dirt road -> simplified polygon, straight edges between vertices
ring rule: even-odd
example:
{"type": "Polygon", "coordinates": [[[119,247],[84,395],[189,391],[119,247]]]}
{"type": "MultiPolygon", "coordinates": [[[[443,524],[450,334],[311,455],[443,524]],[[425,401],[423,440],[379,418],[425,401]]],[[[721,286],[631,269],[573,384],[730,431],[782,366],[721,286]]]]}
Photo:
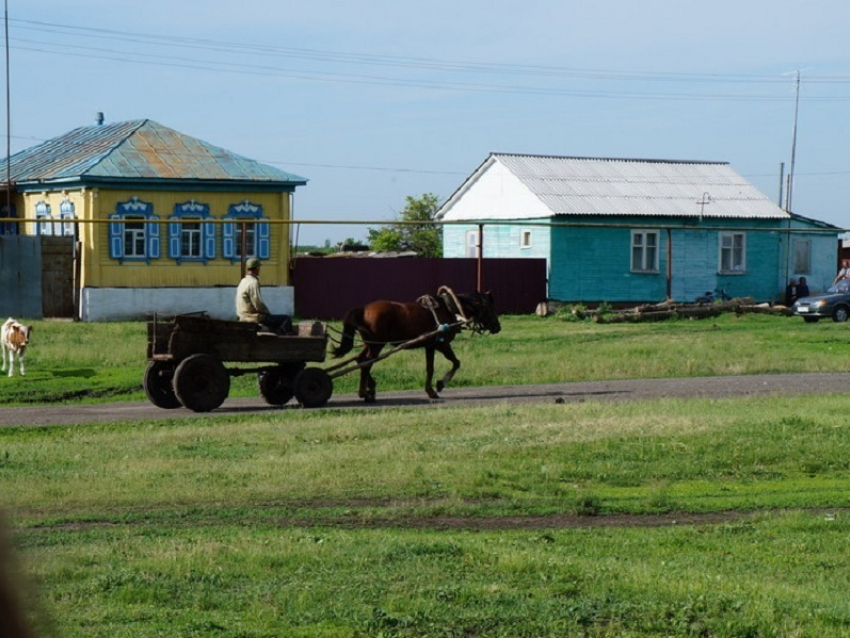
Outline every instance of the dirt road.
{"type": "MultiPolygon", "coordinates": [[[[590,401],[622,401],[661,398],[716,398],[750,396],[821,394],[848,394],[850,390],[850,373],[834,373],[814,374],[795,374],[663,379],[650,379],[466,388],[449,388],[444,391],[440,400],[429,400],[422,389],[400,392],[379,392],[377,404],[366,404],[353,394],[334,396],[324,409],[377,409],[391,407],[426,407],[480,405],[496,403],[564,403],[590,401]]],[[[196,414],[184,408],[163,410],[147,402],[120,402],[111,404],[46,406],[0,408],[0,427],[25,425],[36,426],[138,421],[190,417],[196,414]]],[[[268,406],[259,396],[250,398],[230,398],[218,409],[205,415],[253,414],[272,411],[279,412],[302,409],[293,402],[281,408],[268,406]]]]}

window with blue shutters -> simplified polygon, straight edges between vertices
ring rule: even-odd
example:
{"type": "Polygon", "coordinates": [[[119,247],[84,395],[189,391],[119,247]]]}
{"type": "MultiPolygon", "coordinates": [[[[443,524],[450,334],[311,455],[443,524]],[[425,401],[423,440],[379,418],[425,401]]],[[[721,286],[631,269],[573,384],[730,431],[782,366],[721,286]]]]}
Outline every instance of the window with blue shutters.
{"type": "Polygon", "coordinates": [[[169,257],[175,259],[178,264],[184,261],[200,261],[206,264],[208,260],[215,258],[216,246],[215,224],[209,222],[212,218],[209,211],[209,205],[197,203],[194,199],[187,202],[176,204],[174,208],[174,213],[169,217],[168,236],[169,257]]]}
{"type": "Polygon", "coordinates": [[[60,219],[62,220],[61,227],[61,234],[65,236],[76,236],[76,223],[73,221],[76,219],[74,203],[67,199],[64,199],[60,204],[60,219]]]}
{"type": "Polygon", "coordinates": [[[51,208],[50,204],[42,200],[37,202],[35,206],[36,220],[37,218],[36,229],[36,235],[49,235],[60,234],[60,228],[55,228],[52,219],[51,208]]]}
{"type": "Polygon", "coordinates": [[[229,221],[223,224],[222,235],[222,253],[224,258],[235,262],[242,260],[244,247],[244,257],[256,257],[260,259],[268,259],[270,255],[270,226],[263,214],[262,206],[245,200],[242,203],[228,206],[228,213],[224,219],[229,221]]]}
{"type": "MultiPolygon", "coordinates": [[[[19,235],[19,226],[18,222],[12,221],[4,221],[0,223],[0,235],[19,235]]],[[[17,218],[16,208],[12,204],[11,210],[7,205],[3,205],[0,209],[0,218],[17,218]]]]}
{"type": "Polygon", "coordinates": [[[118,260],[120,264],[126,261],[144,261],[149,263],[151,259],[158,259],[160,255],[160,247],[159,224],[154,222],[160,218],[153,214],[153,205],[139,200],[136,196],[130,200],[116,204],[116,213],[110,215],[109,236],[110,257],[118,260]]]}

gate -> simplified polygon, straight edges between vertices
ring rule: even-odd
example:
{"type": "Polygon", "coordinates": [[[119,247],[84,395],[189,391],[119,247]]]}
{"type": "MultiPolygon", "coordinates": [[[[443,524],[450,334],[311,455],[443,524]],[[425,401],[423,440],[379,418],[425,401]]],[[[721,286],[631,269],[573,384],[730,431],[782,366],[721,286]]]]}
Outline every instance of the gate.
{"type": "Polygon", "coordinates": [[[46,317],[75,318],[75,269],[77,262],[74,258],[75,242],[73,237],[0,235],[0,317],[7,317],[40,319],[46,317]]]}
{"type": "Polygon", "coordinates": [[[42,308],[44,317],[67,318],[75,317],[74,310],[75,266],[76,262],[74,258],[75,242],[73,236],[41,236],[42,282],[42,308]]]}

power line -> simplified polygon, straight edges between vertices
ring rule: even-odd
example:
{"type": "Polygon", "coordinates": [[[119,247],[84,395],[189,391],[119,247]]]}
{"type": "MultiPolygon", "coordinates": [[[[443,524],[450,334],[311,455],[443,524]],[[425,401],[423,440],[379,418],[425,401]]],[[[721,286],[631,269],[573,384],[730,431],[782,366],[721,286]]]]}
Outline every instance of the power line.
{"type": "MultiPolygon", "coordinates": [[[[16,38],[17,49],[65,57],[70,55],[118,62],[199,70],[281,77],[297,80],[380,85],[458,91],[627,100],[677,100],[766,101],[787,102],[790,98],[785,94],[683,92],[679,91],[653,92],[589,89],[552,86],[537,86],[418,77],[388,77],[334,70],[284,68],[256,62],[179,57],[161,54],[163,48],[200,50],[219,54],[262,55],[264,62],[269,58],[301,59],[312,63],[396,67],[408,71],[498,75],[556,79],[586,82],[629,82],[689,85],[745,84],[748,88],[758,85],[767,87],[785,85],[782,77],[762,76],[657,72],[632,72],[552,66],[494,63],[460,62],[423,58],[352,53],[221,41],[206,39],[168,36],[16,19],[20,30],[35,30],[67,36],[73,40],[84,38],[87,45],[16,38]],[[90,46],[92,38],[156,47],[157,53],[90,46]]],[[[850,77],[831,76],[827,78],[807,78],[807,83],[850,84],[850,77]]],[[[850,96],[808,95],[806,101],[850,101],[850,96]]]]}

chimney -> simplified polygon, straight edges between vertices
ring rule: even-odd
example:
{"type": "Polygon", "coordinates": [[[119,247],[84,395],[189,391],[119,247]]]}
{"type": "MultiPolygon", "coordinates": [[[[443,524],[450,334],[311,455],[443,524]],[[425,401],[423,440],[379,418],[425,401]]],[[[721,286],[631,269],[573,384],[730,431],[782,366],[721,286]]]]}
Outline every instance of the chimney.
{"type": "Polygon", "coordinates": [[[103,112],[97,112],[96,117],[96,121],[97,125],[103,125],[104,121],[104,116],[103,112]]]}

